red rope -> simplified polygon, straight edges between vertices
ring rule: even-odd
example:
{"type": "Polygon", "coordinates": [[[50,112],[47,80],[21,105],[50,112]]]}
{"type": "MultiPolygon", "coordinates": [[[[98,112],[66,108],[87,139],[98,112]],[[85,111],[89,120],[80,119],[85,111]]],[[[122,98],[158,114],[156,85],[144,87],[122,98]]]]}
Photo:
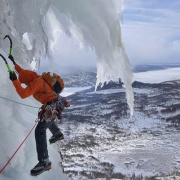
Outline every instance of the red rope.
{"type": "Polygon", "coordinates": [[[32,131],[35,127],[38,122],[38,118],[37,117],[35,125],[33,127],[23,141],[19,146],[11,157],[0,171],[0,175],[1,174],[10,162],[18,151],[26,140],[31,133],[32,131]]]}

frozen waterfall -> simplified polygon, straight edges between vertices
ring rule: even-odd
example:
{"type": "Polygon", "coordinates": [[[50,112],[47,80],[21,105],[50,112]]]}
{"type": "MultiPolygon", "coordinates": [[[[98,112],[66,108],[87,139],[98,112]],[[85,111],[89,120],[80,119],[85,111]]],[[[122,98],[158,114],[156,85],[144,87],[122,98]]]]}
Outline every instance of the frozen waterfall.
{"type": "MultiPolygon", "coordinates": [[[[5,35],[10,35],[13,41],[13,55],[17,62],[24,67],[29,68],[39,69],[41,61],[47,58],[52,63],[50,69],[53,70],[53,57],[55,44],[63,32],[67,37],[76,39],[79,43],[79,48],[89,48],[94,50],[96,54],[97,68],[97,78],[96,87],[100,82],[102,85],[106,82],[112,81],[119,82],[119,78],[124,84],[127,98],[127,102],[130,108],[130,114],[133,115],[134,97],[132,87],[132,77],[131,68],[121,40],[121,33],[120,20],[123,8],[123,0],[61,0],[11,0],[0,0],[0,52],[6,57],[9,50],[9,42],[2,40],[5,35]]],[[[36,119],[37,109],[24,109],[19,106],[15,106],[12,102],[8,102],[2,100],[0,108],[0,134],[2,138],[0,144],[0,165],[2,167],[6,163],[8,159],[27,134],[29,130],[33,125],[34,121],[32,119],[36,119]]],[[[4,180],[15,179],[21,180],[31,178],[28,173],[36,161],[34,137],[32,136],[28,142],[23,147],[20,154],[15,157],[12,164],[9,164],[7,169],[3,173],[0,178],[4,180]]],[[[0,84],[0,96],[19,101],[36,106],[40,105],[32,99],[20,100],[8,76],[7,70],[3,61],[0,61],[0,75],[1,79],[0,84]]],[[[63,176],[62,172],[58,172],[58,166],[54,174],[48,173],[48,176],[40,176],[43,180],[63,176]]],[[[53,160],[58,162],[58,154],[56,154],[55,149],[51,147],[49,151],[54,153],[53,160]]]]}
{"type": "MultiPolygon", "coordinates": [[[[39,64],[46,57],[51,61],[52,67],[50,67],[51,71],[53,67],[53,50],[57,40],[61,35],[61,33],[65,33],[67,37],[72,37],[78,41],[81,48],[91,48],[95,51],[97,59],[97,78],[96,87],[100,82],[102,85],[106,82],[112,81],[119,82],[120,77],[124,84],[127,98],[127,102],[130,108],[131,116],[133,113],[133,107],[134,99],[131,84],[133,83],[131,69],[128,58],[124,50],[121,39],[120,19],[122,14],[123,6],[123,0],[85,0],[87,1],[77,0],[75,4],[73,0],[46,0],[32,1],[24,0],[26,1],[16,0],[17,1],[9,0],[2,0],[0,3],[0,19],[1,27],[0,31],[1,37],[7,34],[11,35],[13,37],[14,47],[13,47],[15,59],[17,59],[19,63],[35,62],[35,68],[39,68],[39,64]]],[[[1,47],[6,50],[8,46],[5,47],[1,40],[1,47]]]]}

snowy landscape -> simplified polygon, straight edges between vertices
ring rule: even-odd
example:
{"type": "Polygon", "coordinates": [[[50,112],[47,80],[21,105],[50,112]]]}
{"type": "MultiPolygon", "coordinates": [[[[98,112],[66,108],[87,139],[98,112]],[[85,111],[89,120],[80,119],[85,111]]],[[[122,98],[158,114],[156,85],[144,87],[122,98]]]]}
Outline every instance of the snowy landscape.
{"type": "MultiPolygon", "coordinates": [[[[24,1],[18,0],[14,1],[10,0],[2,0],[0,3],[0,52],[8,61],[10,67],[14,70],[13,65],[8,59],[8,54],[10,51],[10,45],[8,40],[3,38],[7,35],[11,37],[13,45],[12,47],[14,60],[23,68],[33,70],[39,73],[46,71],[55,72],[62,76],[62,68],[65,63],[69,65],[74,59],[74,62],[79,61],[79,56],[70,55],[74,50],[73,45],[70,51],[67,46],[69,42],[76,45],[76,55],[81,51],[92,51],[93,55],[85,55],[83,59],[87,66],[91,61],[96,62],[96,72],[97,78],[91,83],[95,82],[94,86],[112,80],[117,82],[120,77],[126,86],[126,93],[128,97],[127,101],[133,114],[133,93],[131,84],[132,82],[132,74],[130,64],[121,41],[121,29],[119,21],[122,14],[123,4],[122,0],[113,1],[109,0],[85,0],[76,0],[76,3],[70,0],[54,0],[24,1]]],[[[1,69],[0,74],[1,79],[0,84],[0,92],[1,100],[0,113],[1,117],[0,124],[0,134],[2,138],[0,145],[0,166],[2,167],[0,179],[5,180],[11,179],[16,180],[33,179],[30,175],[30,171],[37,163],[37,159],[35,143],[33,132],[18,150],[19,146],[35,124],[40,103],[36,102],[32,97],[23,100],[18,96],[12,83],[9,79],[9,75],[3,59],[0,62],[1,69]],[[11,158],[14,153],[18,149],[16,154],[6,167],[6,164],[11,158]]],[[[59,151],[57,147],[51,146],[48,148],[53,171],[48,173],[44,173],[37,179],[68,179],[68,176],[62,173],[59,151]]],[[[68,95],[73,91],[69,89],[68,95]]],[[[75,70],[71,69],[72,73],[75,70]]]]}
{"type": "MultiPolygon", "coordinates": [[[[126,102],[124,89],[115,85],[111,85],[111,89],[105,89],[94,92],[94,87],[74,94],[68,97],[71,107],[64,112],[63,122],[59,126],[65,134],[65,140],[59,143],[59,148],[62,154],[63,159],[62,163],[64,172],[72,179],[96,179],[100,178],[109,179],[162,179],[171,178],[180,179],[180,157],[179,146],[180,142],[179,127],[179,114],[180,110],[179,99],[179,84],[175,84],[171,82],[160,84],[160,82],[173,80],[173,77],[179,78],[180,68],[162,70],[137,73],[133,74],[136,80],[133,84],[133,88],[135,97],[135,112],[133,117],[129,117],[129,111],[126,102]],[[161,71],[161,79],[157,82],[157,76],[161,71]],[[143,78],[145,82],[136,82],[143,78]]],[[[82,82],[78,79],[79,83],[82,82]]]]}
{"type": "MultiPolygon", "coordinates": [[[[37,122],[37,116],[40,105],[32,96],[25,99],[20,98],[10,80],[7,68],[2,58],[0,56],[0,137],[0,180],[31,180],[35,179],[42,180],[119,180],[180,180],[180,102],[180,76],[179,51],[179,2],[169,4],[165,1],[139,1],[107,0],[76,0],[75,4],[73,0],[33,0],[29,1],[15,0],[0,0],[0,52],[7,60],[13,71],[15,65],[7,58],[11,51],[16,62],[24,68],[35,71],[39,74],[45,71],[56,72],[64,79],[65,88],[61,95],[68,99],[70,106],[62,112],[62,122],[57,123],[64,135],[64,140],[48,146],[49,158],[52,163],[52,169],[43,173],[36,177],[30,176],[30,171],[37,163],[37,157],[34,133],[34,128],[37,122]],[[8,39],[4,39],[5,35],[10,35],[13,45],[11,50],[8,39]],[[122,26],[124,11],[127,18],[122,26]],[[129,57],[136,66],[130,63],[129,57]],[[123,39],[127,43],[124,47],[123,39]]],[[[47,141],[52,135],[49,130],[47,132],[47,141]]]]}
{"type": "MultiPolygon", "coordinates": [[[[50,178],[59,179],[75,179],[79,180],[88,179],[168,179],[180,179],[180,158],[179,146],[180,142],[179,127],[179,114],[180,110],[179,101],[179,84],[170,80],[179,79],[180,68],[171,68],[163,70],[134,73],[134,79],[133,88],[135,99],[135,110],[134,115],[130,118],[129,108],[126,102],[124,89],[121,84],[110,83],[110,89],[109,86],[97,91],[89,84],[84,84],[87,75],[92,80],[96,77],[94,73],[86,72],[79,72],[68,76],[66,81],[67,87],[61,95],[66,96],[71,106],[64,111],[62,121],[59,126],[65,136],[64,140],[53,145],[49,145],[50,157],[53,162],[53,169],[38,176],[38,179],[50,178]],[[161,80],[159,78],[157,83],[157,76],[161,71],[161,80]],[[164,81],[169,81],[171,82],[160,83],[164,81]],[[77,85],[69,85],[73,83],[77,85]]],[[[16,101],[22,104],[17,104],[1,98],[1,111],[12,112],[7,109],[11,108],[21,113],[21,116],[17,115],[13,115],[18,121],[14,124],[10,123],[9,126],[14,126],[14,131],[11,136],[1,140],[1,153],[3,152],[3,148],[10,147],[8,152],[9,156],[1,155],[2,159],[2,165],[4,165],[10,156],[15,150],[33,125],[36,118],[37,108],[23,106],[23,104],[34,104],[34,107],[39,107],[38,103],[32,103],[32,99],[22,100],[14,94],[11,99],[16,101]],[[26,124],[26,129],[20,136],[21,128],[20,122],[26,124]],[[18,137],[17,142],[11,137],[18,137]]],[[[36,161],[34,137],[31,135],[23,147],[21,148],[12,161],[6,168],[0,179],[4,180],[15,179],[34,179],[29,176],[29,171],[36,161]]],[[[2,136],[8,131],[8,127],[5,123],[3,128],[7,126],[6,131],[0,131],[2,136]]],[[[3,120],[9,115],[1,112],[3,120]]],[[[1,91],[2,98],[7,91],[1,91]]],[[[48,138],[51,136],[48,130],[48,138]]]]}

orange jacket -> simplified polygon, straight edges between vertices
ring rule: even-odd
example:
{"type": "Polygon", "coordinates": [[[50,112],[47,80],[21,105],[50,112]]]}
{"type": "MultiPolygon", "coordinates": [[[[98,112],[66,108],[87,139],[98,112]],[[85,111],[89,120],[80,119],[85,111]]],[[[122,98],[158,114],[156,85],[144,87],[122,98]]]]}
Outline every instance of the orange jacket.
{"type": "Polygon", "coordinates": [[[16,70],[19,74],[19,80],[15,80],[14,79],[13,84],[15,87],[17,92],[21,98],[25,98],[31,96],[32,94],[35,99],[43,104],[47,103],[47,102],[52,100],[56,98],[58,96],[50,93],[44,93],[47,92],[53,92],[53,89],[42,79],[40,75],[39,75],[35,72],[29,70],[25,70],[22,68],[17,64],[15,64],[15,68],[16,70]],[[28,86],[25,88],[24,89],[21,85],[22,82],[28,86]]]}

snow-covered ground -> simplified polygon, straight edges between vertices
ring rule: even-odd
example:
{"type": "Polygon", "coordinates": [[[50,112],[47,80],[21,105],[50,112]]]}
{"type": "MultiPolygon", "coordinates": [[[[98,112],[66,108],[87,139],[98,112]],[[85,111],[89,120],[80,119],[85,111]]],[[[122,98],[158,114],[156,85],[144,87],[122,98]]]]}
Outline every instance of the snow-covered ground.
{"type": "MultiPolygon", "coordinates": [[[[16,93],[14,88],[12,85],[11,80],[7,79],[9,87],[4,87],[0,83],[0,104],[1,125],[0,129],[1,141],[1,148],[0,155],[1,159],[0,164],[0,171],[24,139],[31,129],[35,123],[37,117],[38,107],[40,107],[40,103],[36,102],[32,97],[22,100],[16,93]],[[8,89],[11,89],[13,95],[7,97],[8,89]],[[21,122],[25,127],[25,129],[22,127],[21,122]]],[[[35,143],[34,134],[34,130],[29,137],[25,142],[23,146],[22,146],[6,168],[5,169],[0,176],[0,180],[22,180],[27,179],[25,180],[34,179],[30,175],[30,169],[37,164],[37,160],[35,143]]],[[[61,178],[64,180],[68,179],[66,175],[62,173],[61,164],[61,159],[59,154],[56,145],[48,145],[49,151],[50,160],[52,160],[52,170],[44,173],[37,178],[40,179],[47,180],[51,179],[55,180],[61,178]]],[[[77,88],[65,88],[61,96],[67,96],[72,94],[78,91],[84,90],[91,87],[81,87],[77,88]]],[[[52,135],[48,132],[47,136],[48,138],[52,135]]]]}
{"type": "MultiPolygon", "coordinates": [[[[134,121],[128,119],[124,121],[123,128],[127,129],[133,133],[136,138],[132,138],[121,143],[121,146],[115,146],[108,152],[108,156],[102,152],[98,152],[95,156],[98,157],[100,153],[100,158],[104,158],[105,161],[112,162],[116,165],[115,172],[123,172],[129,174],[133,172],[137,175],[143,174],[148,175],[152,175],[159,171],[168,172],[169,164],[170,164],[175,168],[179,168],[179,143],[178,139],[180,139],[179,132],[173,130],[173,137],[170,131],[164,134],[163,129],[166,125],[158,120],[141,116],[135,113],[134,117],[134,121]],[[140,137],[136,137],[138,131],[144,129],[151,129],[159,134],[154,137],[142,133],[140,137]],[[152,163],[154,167],[150,173],[148,168],[151,168],[152,163]],[[161,166],[162,162],[167,165],[161,166]],[[139,167],[145,166],[143,170],[139,167]],[[173,157],[170,154],[175,153],[173,157]],[[137,166],[140,169],[137,171],[137,166]]],[[[3,79],[10,82],[8,87],[3,86],[3,80],[0,85],[1,93],[0,99],[1,103],[0,113],[1,115],[1,127],[0,135],[1,134],[1,146],[0,156],[5,158],[1,158],[1,167],[4,165],[28,133],[32,126],[34,125],[38,109],[21,105],[23,104],[32,105],[38,108],[40,104],[36,102],[31,98],[23,100],[18,97],[11,83],[6,76],[2,76],[3,79]],[[11,95],[7,97],[8,88],[12,89],[11,95]],[[21,123],[27,128],[23,130],[21,123]],[[9,150],[4,155],[5,149],[9,150]],[[22,104],[11,102],[12,100],[22,104]],[[2,98],[5,97],[10,101],[6,100],[2,98]],[[6,134],[9,134],[7,138],[6,134]]],[[[37,163],[34,136],[32,133],[13,159],[10,164],[6,168],[0,178],[0,179],[5,180],[16,179],[14,180],[28,179],[34,178],[29,175],[29,170],[37,163]]],[[[174,68],[166,70],[138,73],[134,74],[137,81],[153,83],[157,83],[157,77],[159,82],[178,79],[179,77],[179,68],[174,68]]],[[[60,158],[57,145],[49,146],[50,159],[53,161],[53,169],[50,171],[45,173],[37,178],[43,180],[51,178],[63,177],[63,180],[67,179],[67,175],[63,175],[60,164],[60,158]]],[[[80,88],[65,88],[62,94],[64,96],[68,96],[79,91],[90,88],[91,87],[84,87],[80,88]]],[[[92,92],[96,94],[104,94],[119,93],[125,91],[122,89],[113,89],[111,90],[105,90],[96,92],[92,92]]],[[[152,94],[154,90],[150,90],[134,88],[134,92],[140,94],[152,94]]],[[[97,130],[102,133],[102,129],[97,128],[97,130]]],[[[82,128],[79,132],[83,132],[83,126],[80,127],[82,128]]],[[[48,137],[52,136],[48,131],[48,137]]],[[[107,110],[104,114],[109,113],[107,110]]]]}
{"type": "Polygon", "coordinates": [[[73,94],[73,93],[84,90],[91,88],[92,87],[88,86],[86,87],[78,87],[68,88],[64,88],[63,92],[60,94],[65,97],[66,97],[73,94]]]}
{"type": "MultiPolygon", "coordinates": [[[[36,0],[27,1],[15,0],[17,1],[7,0],[2,0],[0,3],[0,19],[1,29],[0,33],[1,39],[7,34],[11,35],[13,42],[13,54],[18,63],[28,68],[30,62],[33,68],[40,66],[43,60],[47,58],[51,61],[54,52],[58,52],[58,59],[56,63],[62,65],[61,60],[71,53],[65,47],[65,40],[62,44],[62,48],[55,47],[59,35],[66,35],[69,37],[73,37],[76,42],[79,42],[80,47],[87,48],[92,48],[96,52],[97,68],[97,83],[113,80],[118,81],[120,76],[125,84],[128,103],[132,114],[133,110],[133,94],[131,85],[132,81],[132,75],[128,59],[121,41],[119,18],[122,12],[123,6],[123,1],[119,0],[114,1],[108,0],[105,1],[99,0],[94,1],[90,0],[76,0],[76,7],[70,0],[53,0],[55,1],[46,0],[34,1],[36,0]]],[[[0,75],[1,79],[0,84],[0,134],[1,138],[0,143],[0,167],[3,167],[26,136],[35,123],[39,105],[33,98],[28,98],[24,100],[20,99],[16,92],[8,76],[7,70],[2,59],[0,62],[0,75]],[[27,105],[34,106],[35,108],[25,106],[27,105]]],[[[35,179],[28,174],[30,170],[37,162],[35,144],[33,132],[26,141],[9,164],[5,169],[0,176],[0,180],[24,180],[35,179]]],[[[44,173],[38,177],[39,180],[60,179],[66,180],[68,177],[62,173],[60,159],[58,151],[59,146],[52,145],[47,148],[49,148],[49,155],[52,162],[52,170],[44,173]]],[[[6,58],[9,50],[9,41],[0,41],[1,46],[0,50],[6,58]]],[[[138,80],[149,81],[148,78],[154,76],[149,72],[145,74],[139,74],[138,80]],[[142,77],[147,77],[143,80],[142,77]]],[[[82,89],[65,89],[63,96],[69,95],[82,89]]],[[[96,115],[102,112],[105,115],[113,111],[100,110],[96,115]]],[[[133,129],[139,129],[140,123],[136,123],[133,129]]],[[[135,89],[134,92],[138,92],[141,95],[146,94],[139,90],[135,89]]],[[[52,70],[53,62],[50,61],[50,70],[52,70]]],[[[98,129],[101,136],[102,129],[98,129]]],[[[161,72],[156,76],[162,76],[161,72]]],[[[82,106],[79,105],[81,113],[82,106]]],[[[48,131],[48,138],[51,136],[48,131]]],[[[164,80],[169,80],[167,76],[164,80]]],[[[106,95],[111,95],[112,91],[106,95]]],[[[71,110],[77,106],[72,106],[71,110]]],[[[109,102],[113,102],[112,98],[109,102]]],[[[10,61],[10,66],[13,66],[10,61]]],[[[154,80],[150,82],[155,82],[155,78],[154,80]]],[[[84,107],[88,106],[87,103],[84,107]]]]}
{"type": "Polygon", "coordinates": [[[153,71],[149,71],[145,72],[135,73],[133,74],[134,78],[133,77],[134,81],[137,81],[145,83],[160,83],[164,81],[167,81],[176,80],[180,79],[180,69],[179,67],[177,68],[172,68],[161,70],[153,71]]]}
{"type": "MultiPolygon", "coordinates": [[[[60,148],[64,157],[63,165],[66,173],[73,179],[87,179],[87,177],[99,176],[103,177],[102,172],[106,176],[111,175],[119,179],[124,176],[129,180],[132,176],[142,179],[147,179],[154,176],[164,179],[180,179],[179,175],[180,171],[180,136],[178,127],[179,125],[172,122],[167,122],[166,119],[171,118],[178,120],[176,117],[180,112],[177,98],[179,94],[177,87],[168,87],[171,91],[161,88],[160,89],[150,85],[145,87],[139,87],[133,88],[135,95],[135,113],[131,119],[126,116],[121,116],[116,109],[120,107],[119,112],[124,112],[123,104],[116,106],[119,97],[123,103],[122,93],[124,95],[124,89],[110,89],[93,92],[87,92],[74,95],[74,103],[71,96],[72,106],[68,112],[69,116],[64,123],[60,125],[65,134],[66,139],[64,143],[60,144],[60,148]],[[94,99],[98,96],[102,96],[98,101],[94,99]],[[171,112],[175,104],[177,109],[171,112]],[[164,113],[165,109],[168,112],[164,113]]],[[[146,72],[144,73],[136,73],[137,80],[144,78],[148,79],[146,83],[157,83],[155,78],[159,72],[162,72],[158,82],[178,79],[178,72],[177,68],[172,68],[167,70],[146,72]],[[167,77],[167,71],[170,76],[167,77]]]]}
{"type": "MultiPolygon", "coordinates": [[[[95,156],[100,158],[107,162],[112,162],[117,167],[113,170],[116,172],[120,171],[130,175],[133,171],[137,175],[143,174],[148,175],[152,175],[160,171],[168,173],[169,167],[178,169],[180,167],[179,162],[180,150],[179,143],[180,136],[178,131],[173,130],[173,134],[162,130],[167,126],[160,121],[161,120],[146,117],[142,118],[139,113],[134,113],[134,120],[125,119],[122,124],[125,129],[134,134],[129,140],[122,141],[121,145],[114,147],[108,151],[112,156],[108,156],[103,152],[98,152],[95,156]],[[143,130],[141,129],[151,130],[157,133],[157,136],[150,136],[149,134],[143,133],[137,138],[137,132],[143,130]],[[152,173],[147,169],[152,169],[152,173]],[[139,166],[139,171],[136,170],[139,166]],[[140,168],[144,166],[143,170],[140,168]],[[149,166],[153,165],[153,167],[149,166]]],[[[35,123],[38,109],[36,108],[29,107],[6,100],[2,99],[1,97],[5,97],[11,100],[28,105],[38,107],[41,105],[30,98],[23,100],[19,98],[8,78],[3,73],[2,76],[8,81],[8,85],[6,88],[1,82],[0,87],[0,94],[1,94],[0,100],[1,106],[0,110],[1,118],[1,125],[0,129],[1,141],[1,149],[0,153],[1,161],[1,169],[3,166],[11,156],[28,133],[35,123]],[[7,96],[8,89],[11,89],[12,94],[7,96]],[[25,128],[21,128],[23,124],[25,128]]],[[[34,136],[33,132],[0,176],[1,180],[26,180],[34,178],[29,175],[30,169],[37,163],[34,136]]],[[[159,78],[159,82],[178,79],[180,69],[174,68],[166,70],[133,74],[135,75],[137,81],[150,82],[156,82],[158,76],[159,78]]],[[[58,152],[58,146],[56,145],[48,146],[49,150],[49,154],[53,164],[52,170],[41,175],[37,179],[59,179],[60,177],[64,180],[69,178],[62,173],[60,156],[58,152]]],[[[88,87],[78,88],[66,88],[62,94],[64,96],[68,96],[76,92],[90,88],[88,87]]],[[[134,92],[139,94],[140,96],[144,94],[154,94],[153,90],[149,89],[150,90],[135,88],[134,92]]],[[[107,94],[123,92],[123,90],[116,90],[105,90],[96,92],[92,92],[96,94],[107,94]]],[[[77,129],[81,133],[87,131],[82,129],[81,130],[77,129]]],[[[101,112],[108,115],[109,111],[103,112],[101,112]]],[[[103,129],[98,129],[101,134],[103,129]]],[[[48,131],[48,137],[52,136],[48,131]]]]}

